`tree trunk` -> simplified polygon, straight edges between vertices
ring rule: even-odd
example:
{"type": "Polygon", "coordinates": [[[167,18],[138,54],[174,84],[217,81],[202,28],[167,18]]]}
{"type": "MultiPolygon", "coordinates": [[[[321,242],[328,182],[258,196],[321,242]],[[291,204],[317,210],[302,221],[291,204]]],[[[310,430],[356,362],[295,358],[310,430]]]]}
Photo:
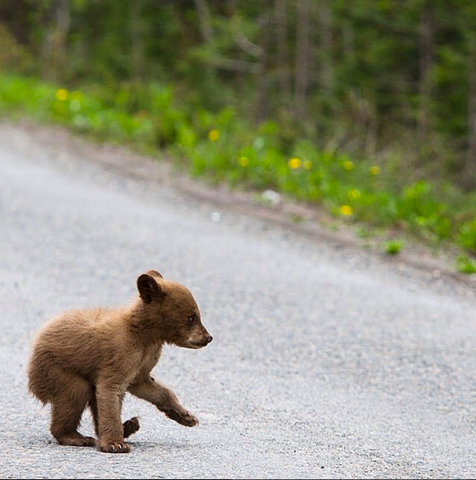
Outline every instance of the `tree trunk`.
{"type": "Polygon", "coordinates": [[[48,15],[46,30],[43,40],[41,51],[42,63],[42,75],[45,79],[56,82],[61,81],[66,59],[66,42],[70,27],[71,20],[69,0],[53,0],[48,15]]]}
{"type": "Polygon", "coordinates": [[[289,99],[291,90],[290,78],[288,40],[287,9],[287,0],[275,0],[276,39],[277,45],[277,61],[278,67],[281,98],[285,102],[289,99]]]}
{"type": "Polygon", "coordinates": [[[203,41],[207,43],[213,41],[213,31],[211,26],[210,17],[208,6],[206,0],[194,0],[197,12],[199,22],[199,26],[203,41]]]}
{"type": "Polygon", "coordinates": [[[310,41],[309,37],[310,23],[310,0],[297,0],[296,41],[295,79],[295,110],[298,117],[303,118],[306,112],[306,103],[309,78],[309,47],[310,41]]]}
{"type": "MultiPolygon", "coordinates": [[[[270,42],[271,38],[270,33],[270,19],[268,15],[262,14],[258,20],[262,32],[260,48],[261,52],[258,58],[257,73],[257,90],[258,94],[257,105],[257,110],[255,116],[258,122],[264,121],[269,116],[269,79],[268,74],[269,54],[270,42]]],[[[263,10],[265,11],[264,5],[265,7],[266,0],[262,0],[263,10]]]]}
{"type": "Polygon", "coordinates": [[[342,25],[342,30],[343,55],[347,62],[354,62],[355,52],[355,33],[354,26],[349,22],[347,21],[342,25]]]}
{"type": "Polygon", "coordinates": [[[139,81],[143,80],[145,66],[144,51],[144,22],[141,17],[143,5],[143,0],[132,0],[129,2],[130,8],[131,51],[132,62],[131,69],[132,76],[134,81],[139,81]]]}
{"type": "Polygon", "coordinates": [[[426,1],[423,6],[421,12],[419,37],[420,41],[420,49],[419,58],[420,68],[419,93],[420,97],[417,127],[419,144],[424,150],[428,145],[428,138],[430,126],[430,105],[432,88],[431,81],[431,69],[433,62],[434,38],[434,29],[432,12],[430,2],[426,1]]]}
{"type": "Polygon", "coordinates": [[[467,140],[467,148],[465,165],[463,169],[462,183],[465,188],[472,191],[476,186],[476,33],[471,32],[469,40],[468,77],[468,106],[467,123],[468,127],[467,140]]]}
{"type": "Polygon", "coordinates": [[[332,13],[329,0],[321,0],[318,4],[318,13],[320,36],[320,51],[322,52],[321,56],[320,67],[321,86],[329,93],[333,93],[334,83],[334,76],[332,56],[332,48],[333,44],[332,37],[332,13]]]}

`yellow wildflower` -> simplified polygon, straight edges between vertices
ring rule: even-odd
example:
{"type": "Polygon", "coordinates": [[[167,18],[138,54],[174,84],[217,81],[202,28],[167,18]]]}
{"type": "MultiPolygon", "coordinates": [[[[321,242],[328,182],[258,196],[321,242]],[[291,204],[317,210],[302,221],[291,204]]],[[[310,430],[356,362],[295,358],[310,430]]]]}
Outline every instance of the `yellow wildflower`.
{"type": "Polygon", "coordinates": [[[353,211],[353,208],[349,205],[341,205],[339,208],[340,213],[343,215],[348,216],[352,215],[353,211]]]}
{"type": "Polygon", "coordinates": [[[351,161],[347,161],[343,162],[343,168],[347,171],[352,171],[354,168],[354,163],[351,161]]]}
{"type": "Polygon", "coordinates": [[[239,156],[238,162],[241,167],[245,167],[248,166],[249,162],[249,159],[245,156],[241,156],[240,158],[239,156]]]}
{"type": "Polygon", "coordinates": [[[56,96],[55,94],[57,100],[60,101],[65,101],[68,97],[68,91],[65,89],[59,89],[58,91],[57,89],[56,96]]]}
{"type": "Polygon", "coordinates": [[[217,141],[220,135],[218,130],[217,129],[213,129],[208,133],[208,137],[210,141],[214,142],[217,141]]]}
{"type": "Polygon", "coordinates": [[[312,168],[312,162],[309,160],[305,160],[303,163],[303,165],[304,169],[309,170],[312,168]]]}
{"type": "Polygon", "coordinates": [[[370,171],[371,175],[375,175],[373,176],[379,175],[380,171],[380,167],[376,166],[372,166],[371,168],[370,166],[370,171]]]}
{"type": "Polygon", "coordinates": [[[299,158],[295,157],[289,159],[288,164],[289,168],[294,169],[298,169],[301,165],[301,161],[299,158]]]}

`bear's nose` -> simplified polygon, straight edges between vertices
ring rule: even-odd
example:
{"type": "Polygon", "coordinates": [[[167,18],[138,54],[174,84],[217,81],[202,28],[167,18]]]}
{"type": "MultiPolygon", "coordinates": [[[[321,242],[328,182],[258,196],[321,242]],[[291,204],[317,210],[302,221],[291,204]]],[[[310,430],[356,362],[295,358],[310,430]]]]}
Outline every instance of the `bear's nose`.
{"type": "Polygon", "coordinates": [[[211,342],[213,339],[213,337],[209,335],[209,336],[206,337],[206,342],[207,344],[211,342]]]}

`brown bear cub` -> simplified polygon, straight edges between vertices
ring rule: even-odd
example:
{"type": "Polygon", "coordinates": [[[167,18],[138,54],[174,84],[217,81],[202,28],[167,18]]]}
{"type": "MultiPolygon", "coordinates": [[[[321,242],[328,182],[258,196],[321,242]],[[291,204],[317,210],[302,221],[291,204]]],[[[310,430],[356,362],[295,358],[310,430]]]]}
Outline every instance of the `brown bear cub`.
{"type": "Polygon", "coordinates": [[[128,306],[114,309],[97,308],[67,311],[52,319],[41,329],[34,343],[28,367],[29,391],[45,404],[51,403],[51,432],[60,445],[81,446],[98,446],[99,451],[111,453],[128,453],[131,447],[123,440],[140,429],[136,416],[122,424],[121,417],[122,404],[126,391],[153,404],[168,417],[182,425],[190,427],[198,424],[198,419],[180,405],[175,393],[154,379],[150,374],[158,361],[164,344],[173,344],[181,347],[197,349],[209,344],[213,339],[202,324],[198,306],[190,291],[179,283],[165,279],[156,270],[150,270],[137,278],[138,298],[128,306]],[[97,439],[81,435],[78,430],[83,412],[86,407],[90,407],[97,439]]]}

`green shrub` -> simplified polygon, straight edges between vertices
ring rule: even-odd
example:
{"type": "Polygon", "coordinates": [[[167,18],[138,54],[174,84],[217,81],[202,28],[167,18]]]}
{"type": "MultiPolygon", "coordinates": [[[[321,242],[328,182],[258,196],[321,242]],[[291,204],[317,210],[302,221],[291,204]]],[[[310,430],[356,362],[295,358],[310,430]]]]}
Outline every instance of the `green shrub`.
{"type": "Polygon", "coordinates": [[[467,255],[462,254],[457,257],[457,270],[462,273],[468,274],[472,274],[476,273],[476,261],[468,257],[467,255]]]}
{"type": "Polygon", "coordinates": [[[384,252],[390,255],[394,255],[399,254],[403,246],[403,241],[399,240],[390,240],[384,243],[384,252]]]}
{"type": "Polygon", "coordinates": [[[458,241],[461,246],[465,248],[471,252],[476,254],[476,217],[475,219],[462,223],[459,229],[458,237],[458,241]]]}

